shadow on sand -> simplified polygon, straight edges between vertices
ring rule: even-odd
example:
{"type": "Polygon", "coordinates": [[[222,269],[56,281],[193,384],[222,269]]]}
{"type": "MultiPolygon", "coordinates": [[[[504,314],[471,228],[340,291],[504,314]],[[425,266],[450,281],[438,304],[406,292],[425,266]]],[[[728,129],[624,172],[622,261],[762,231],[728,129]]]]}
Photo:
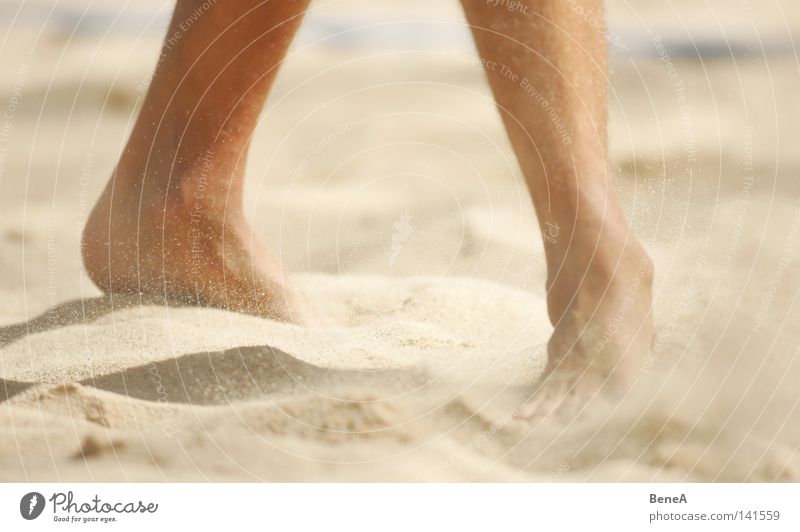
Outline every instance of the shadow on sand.
{"type": "MultiPolygon", "coordinates": [[[[288,353],[268,345],[235,347],[227,350],[191,353],[173,359],[158,361],[81,381],[80,384],[142,400],[207,405],[262,398],[266,395],[297,393],[319,393],[323,390],[334,390],[341,385],[357,385],[372,389],[390,389],[398,393],[406,393],[424,384],[427,380],[423,372],[413,368],[370,371],[326,368],[308,363],[288,353]]],[[[162,298],[134,295],[117,295],[73,300],[55,306],[27,321],[0,328],[0,348],[22,339],[29,335],[69,326],[90,323],[114,311],[144,305],[187,306],[186,302],[166,301],[162,298]]],[[[0,379],[0,403],[5,401],[31,387],[34,383],[0,379]]],[[[35,383],[46,386],[64,383],[35,383]]]]}

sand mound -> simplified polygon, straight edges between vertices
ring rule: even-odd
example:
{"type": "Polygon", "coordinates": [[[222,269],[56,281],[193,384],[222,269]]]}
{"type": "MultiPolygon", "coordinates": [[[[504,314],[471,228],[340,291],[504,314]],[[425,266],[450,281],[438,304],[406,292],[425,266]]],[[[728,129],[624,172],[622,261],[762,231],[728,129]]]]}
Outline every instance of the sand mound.
{"type": "MultiPolygon", "coordinates": [[[[754,433],[742,438],[734,423],[720,423],[719,410],[698,413],[684,403],[703,387],[687,388],[687,371],[657,366],[621,406],[597,401],[578,418],[564,423],[536,424],[514,418],[540,372],[550,327],[530,315],[542,316],[541,298],[492,283],[467,279],[340,277],[305,275],[300,283],[339,324],[326,329],[309,329],[212,309],[147,306],[104,298],[63,304],[26,324],[3,328],[2,369],[7,399],[2,410],[3,479],[67,477],[81,479],[234,479],[286,480],[649,479],[710,478],[764,480],[797,478],[799,465],[791,449],[754,433]],[[92,310],[80,319],[79,305],[92,310]]],[[[731,400],[723,391],[719,399],[706,404],[730,409],[731,400]]]]}
{"type": "MultiPolygon", "coordinates": [[[[426,279],[390,280],[373,277],[343,279],[326,276],[306,276],[300,279],[303,290],[314,294],[337,325],[324,329],[310,329],[212,309],[143,306],[131,299],[102,297],[65,303],[26,323],[2,328],[2,353],[7,413],[14,421],[5,449],[18,445],[21,426],[39,420],[58,437],[46,438],[48,453],[68,459],[83,458],[89,445],[87,460],[133,448],[145,436],[174,443],[186,437],[217,439],[212,434],[263,441],[298,439],[299,449],[317,447],[330,454],[327,444],[378,440],[403,445],[441,433],[436,420],[450,413],[466,419],[481,417],[458,397],[475,387],[505,390],[532,386],[543,365],[541,343],[547,340],[550,326],[530,319],[531,308],[542,312],[542,301],[528,294],[483,281],[464,279],[426,279]],[[69,421],[59,415],[66,409],[72,413],[69,421]]],[[[153,474],[192,475],[193,471],[164,472],[158,464],[153,474]]],[[[300,453],[290,441],[282,441],[282,452],[300,453]]],[[[259,469],[252,474],[274,479],[271,471],[259,469]]],[[[384,456],[383,446],[377,444],[371,454],[384,456]]],[[[21,474],[8,468],[9,476],[21,474]]]]}

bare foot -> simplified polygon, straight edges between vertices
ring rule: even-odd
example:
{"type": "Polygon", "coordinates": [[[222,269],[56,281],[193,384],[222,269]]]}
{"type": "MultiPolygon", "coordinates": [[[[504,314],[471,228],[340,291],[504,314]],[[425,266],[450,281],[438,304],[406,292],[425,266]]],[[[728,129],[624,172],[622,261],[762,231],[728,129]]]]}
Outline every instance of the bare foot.
{"type": "Polygon", "coordinates": [[[138,172],[124,169],[131,166],[123,157],[120,167],[93,209],[83,233],[83,262],[92,281],[106,293],[139,293],[213,306],[274,319],[299,323],[313,321],[303,299],[291,289],[281,264],[255,237],[235,201],[226,207],[225,199],[213,196],[203,177],[203,166],[198,162],[196,175],[173,180],[177,184],[168,189],[161,184],[165,181],[157,168],[150,168],[153,176],[145,186],[138,172]]]}
{"type": "Polygon", "coordinates": [[[548,257],[551,276],[548,282],[548,309],[555,328],[548,345],[548,364],[532,399],[521,410],[521,417],[543,417],[553,414],[574,416],[600,391],[605,396],[624,393],[632,383],[644,357],[650,351],[653,335],[651,307],[653,268],[651,260],[630,231],[621,214],[610,220],[585,220],[577,226],[582,234],[575,234],[565,254],[551,253],[548,257]]]}

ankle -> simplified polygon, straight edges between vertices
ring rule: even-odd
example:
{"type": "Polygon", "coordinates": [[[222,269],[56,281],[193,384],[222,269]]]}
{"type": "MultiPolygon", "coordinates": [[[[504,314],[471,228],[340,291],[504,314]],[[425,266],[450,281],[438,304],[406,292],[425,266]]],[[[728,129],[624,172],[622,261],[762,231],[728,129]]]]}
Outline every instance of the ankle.
{"type": "Polygon", "coordinates": [[[604,300],[615,301],[624,297],[639,298],[643,296],[648,297],[654,279],[654,264],[623,218],[621,222],[605,223],[602,228],[583,238],[575,236],[564,235],[565,246],[552,245],[548,253],[548,273],[546,285],[549,315],[555,324],[571,307],[594,313],[604,300]]]}
{"type": "MultiPolygon", "coordinates": [[[[146,208],[153,216],[170,218],[177,216],[220,220],[241,217],[243,212],[243,177],[229,158],[217,156],[216,152],[210,149],[189,156],[174,152],[170,153],[163,151],[151,154],[136,148],[128,148],[122,156],[112,178],[115,203],[136,202],[138,209],[146,208]]],[[[107,194],[111,194],[111,189],[107,189],[107,194]]],[[[189,150],[181,149],[186,154],[189,150]]]]}

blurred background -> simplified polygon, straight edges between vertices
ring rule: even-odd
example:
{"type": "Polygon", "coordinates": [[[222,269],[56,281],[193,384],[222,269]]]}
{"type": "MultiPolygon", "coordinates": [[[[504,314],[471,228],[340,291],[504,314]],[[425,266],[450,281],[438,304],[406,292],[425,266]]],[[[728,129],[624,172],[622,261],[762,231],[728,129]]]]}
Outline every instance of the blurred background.
{"type": "MultiPolygon", "coordinates": [[[[314,2],[261,118],[249,161],[247,207],[257,231],[293,270],[349,274],[472,276],[498,281],[543,295],[544,266],[539,235],[527,194],[479,65],[457,1],[321,1],[314,2]]],[[[792,293],[777,288],[797,285],[797,268],[791,268],[798,216],[800,112],[797,41],[800,5],[787,2],[613,1],[607,2],[611,77],[610,145],[617,188],[633,224],[657,262],[656,310],[674,327],[699,326],[709,310],[751,323],[756,308],[786,314],[792,293]],[[701,289],[701,322],[678,319],[688,311],[686,292],[701,289]]],[[[60,301],[98,294],[82,273],[78,245],[83,222],[113,169],[145,93],[172,9],[171,1],[19,1],[0,1],[0,104],[5,108],[0,123],[0,282],[4,319],[34,314],[60,301]]],[[[713,320],[728,332],[731,319],[713,320]]]]}
{"type": "MultiPolygon", "coordinates": [[[[485,83],[457,1],[315,1],[263,115],[250,160],[248,207],[257,229],[294,270],[308,271],[481,276],[541,291],[543,267],[529,201],[485,83]],[[392,239],[403,240],[403,253],[392,252],[392,239]]],[[[608,1],[612,91],[611,152],[625,206],[648,246],[665,261],[659,280],[666,283],[672,263],[691,245],[732,247],[734,255],[746,249],[754,216],[760,224],[774,215],[778,231],[790,221],[797,179],[787,178],[797,170],[798,60],[795,43],[800,6],[787,2],[608,1]],[[768,213],[751,203],[737,220],[736,208],[743,190],[749,195],[769,194],[768,213]],[[714,229],[720,216],[728,225],[714,229]]],[[[5,213],[0,222],[4,274],[0,282],[11,313],[20,310],[19,286],[49,287],[49,293],[26,291],[28,310],[94,291],[81,276],[76,250],[82,222],[112,170],[146,90],[172,8],[171,1],[21,1],[0,1],[0,101],[6,109],[0,134],[0,205],[5,213]],[[40,243],[22,254],[22,245],[40,243]]]]}

